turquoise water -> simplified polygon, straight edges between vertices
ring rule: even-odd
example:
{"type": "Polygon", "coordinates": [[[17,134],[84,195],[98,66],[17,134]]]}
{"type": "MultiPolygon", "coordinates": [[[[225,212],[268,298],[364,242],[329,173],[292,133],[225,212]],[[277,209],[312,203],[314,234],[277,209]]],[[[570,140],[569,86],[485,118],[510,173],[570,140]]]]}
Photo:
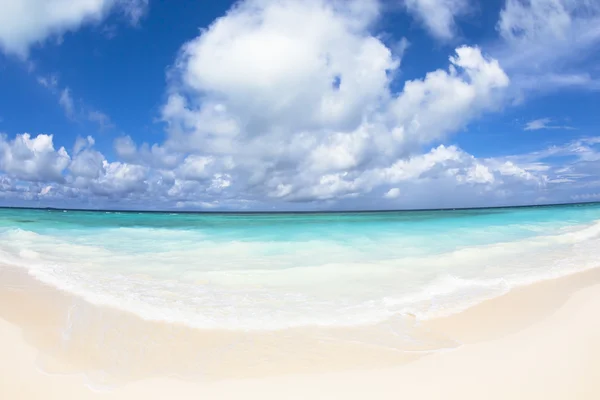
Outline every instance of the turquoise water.
{"type": "Polygon", "coordinates": [[[595,267],[600,253],[600,204],[492,209],[395,212],[297,214],[216,214],[101,212],[46,210],[0,209],[0,262],[24,267],[36,278],[95,303],[121,308],[148,319],[181,323],[200,328],[245,329],[278,329],[308,325],[347,326],[378,323],[406,313],[425,319],[454,313],[488,298],[500,295],[514,287],[595,267]]]}

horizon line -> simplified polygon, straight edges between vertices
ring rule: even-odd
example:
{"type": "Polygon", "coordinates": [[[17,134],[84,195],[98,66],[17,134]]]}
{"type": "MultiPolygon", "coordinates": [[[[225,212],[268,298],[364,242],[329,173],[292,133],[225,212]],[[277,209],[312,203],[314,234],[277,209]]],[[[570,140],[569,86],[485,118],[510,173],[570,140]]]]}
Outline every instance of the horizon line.
{"type": "Polygon", "coordinates": [[[76,208],[46,207],[6,206],[0,206],[0,209],[32,210],[86,212],[108,212],[131,213],[153,213],[157,214],[161,213],[182,214],[315,214],[370,213],[416,212],[447,211],[484,210],[489,209],[525,208],[542,207],[567,206],[571,206],[595,204],[600,204],[600,201],[589,201],[587,202],[572,202],[545,204],[510,205],[496,206],[466,207],[427,208],[415,209],[367,209],[345,210],[327,210],[265,211],[227,211],[221,210],[217,211],[203,210],[146,210],[124,209],[98,209],[76,208]]]}

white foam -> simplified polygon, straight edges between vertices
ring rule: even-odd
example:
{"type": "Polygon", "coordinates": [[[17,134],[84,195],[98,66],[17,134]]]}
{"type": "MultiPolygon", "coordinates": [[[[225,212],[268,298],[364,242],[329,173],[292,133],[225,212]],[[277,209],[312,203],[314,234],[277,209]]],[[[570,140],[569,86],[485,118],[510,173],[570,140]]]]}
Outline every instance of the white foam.
{"type": "Polygon", "coordinates": [[[410,313],[423,320],[459,312],[485,299],[503,294],[515,287],[596,267],[600,249],[600,221],[592,224],[561,229],[556,234],[539,236],[517,241],[461,248],[440,254],[390,258],[388,250],[385,258],[378,258],[378,243],[372,243],[367,252],[339,242],[316,240],[301,243],[237,242],[218,243],[188,231],[169,231],[169,238],[160,230],[114,229],[95,235],[99,242],[36,233],[20,229],[11,229],[0,233],[0,261],[26,268],[37,279],[83,298],[91,303],[113,307],[134,313],[145,319],[179,323],[202,329],[223,329],[270,330],[309,325],[346,326],[379,323],[400,314],[410,313]],[[124,245],[127,241],[135,242],[135,252],[124,245]],[[156,249],[156,239],[163,238],[160,249],[156,249]]]}

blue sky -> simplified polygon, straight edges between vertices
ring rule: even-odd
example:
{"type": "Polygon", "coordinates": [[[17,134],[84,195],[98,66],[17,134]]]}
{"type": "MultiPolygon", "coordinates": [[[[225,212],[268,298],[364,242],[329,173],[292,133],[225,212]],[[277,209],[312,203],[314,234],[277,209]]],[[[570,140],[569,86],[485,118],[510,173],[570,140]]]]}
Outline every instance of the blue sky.
{"type": "Polygon", "coordinates": [[[600,112],[600,0],[497,0],[248,0],[244,1],[72,0],[0,0],[0,153],[0,205],[101,208],[235,210],[383,209],[489,206],[600,200],[600,112]]]}

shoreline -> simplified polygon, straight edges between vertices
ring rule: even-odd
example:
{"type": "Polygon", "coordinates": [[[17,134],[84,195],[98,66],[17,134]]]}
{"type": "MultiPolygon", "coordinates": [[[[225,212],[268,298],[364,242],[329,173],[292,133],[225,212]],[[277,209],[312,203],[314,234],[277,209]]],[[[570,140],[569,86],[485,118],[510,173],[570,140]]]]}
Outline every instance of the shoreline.
{"type": "MultiPolygon", "coordinates": [[[[169,391],[188,390],[192,393],[216,390],[227,382],[243,386],[264,383],[261,397],[269,393],[269,386],[292,379],[294,387],[305,381],[321,382],[326,377],[344,376],[344,380],[389,379],[381,385],[392,385],[395,377],[410,375],[423,368],[437,371],[431,360],[450,363],[448,371],[459,367],[460,360],[481,347],[493,352],[500,351],[506,342],[514,341],[545,324],[554,325],[575,337],[583,331],[600,333],[600,329],[592,314],[578,321],[579,326],[565,326],[564,308],[577,301],[590,310],[600,305],[600,267],[590,270],[517,288],[504,295],[483,302],[453,316],[425,321],[414,326],[413,336],[423,340],[412,348],[389,333],[390,325],[379,329],[335,330],[327,332],[311,329],[257,333],[198,332],[190,328],[145,321],[129,314],[93,305],[39,282],[19,268],[0,266],[0,352],[13,355],[0,361],[0,369],[6,378],[0,385],[0,395],[6,391],[6,398],[36,399],[49,397],[14,397],[15,390],[24,390],[24,378],[56,384],[60,381],[81,391],[81,398],[115,398],[132,390],[146,390],[158,382],[169,387],[169,391]],[[12,371],[10,365],[23,360],[25,372],[12,371]],[[90,384],[98,388],[109,387],[110,391],[96,392],[89,389],[90,384]]],[[[597,342],[576,343],[600,351],[597,342]]],[[[572,343],[553,343],[556,348],[569,347],[572,343]]],[[[495,368],[487,360],[484,368],[495,368]]],[[[600,396],[600,382],[594,386],[600,396]]]]}

